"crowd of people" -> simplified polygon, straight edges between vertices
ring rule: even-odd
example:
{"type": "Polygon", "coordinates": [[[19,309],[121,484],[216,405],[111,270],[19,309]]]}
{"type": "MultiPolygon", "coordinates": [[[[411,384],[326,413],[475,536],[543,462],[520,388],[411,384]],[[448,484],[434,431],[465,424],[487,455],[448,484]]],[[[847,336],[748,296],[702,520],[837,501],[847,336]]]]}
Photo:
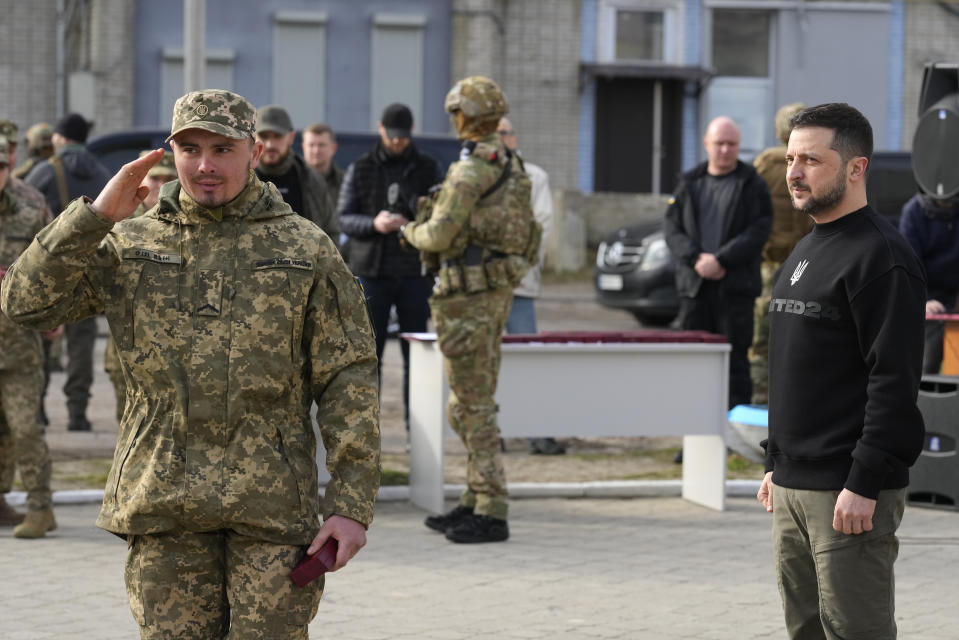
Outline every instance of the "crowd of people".
{"type": "MultiPolygon", "coordinates": [[[[391,311],[405,333],[435,328],[450,389],[446,415],[468,451],[467,486],[454,509],[424,522],[456,544],[508,540],[508,496],[495,403],[502,333],[536,333],[535,306],[552,208],[546,172],[521,156],[506,97],[493,80],[475,75],[455,84],[444,102],[464,146],[448,172],[413,142],[414,114],[404,103],[385,107],[374,146],[342,171],[335,163],[336,133],[323,122],[303,128],[303,156],[294,151],[296,127],[282,105],[259,107],[229,90],[201,90],[182,95],[173,108],[168,150],[146,150],[112,176],[84,146],[92,125],[76,113],[26,131],[29,159],[17,166],[18,126],[0,120],[0,339],[0,522],[20,538],[38,538],[55,529],[43,397],[62,340],[66,354],[68,431],[91,431],[88,413],[97,314],[105,314],[111,332],[105,365],[117,391],[118,442],[97,525],[128,540],[127,593],[143,637],[304,637],[322,594],[322,578],[299,589],[287,577],[294,565],[335,539],[334,571],[346,565],[365,543],[379,480],[379,374],[391,311]],[[322,497],[316,483],[313,404],[331,476],[322,497]],[[25,515],[3,501],[17,469],[27,494],[25,515]]],[[[759,154],[751,165],[739,159],[740,131],[734,119],[718,116],[704,130],[705,161],[684,173],[665,213],[665,239],[677,263],[678,328],[721,333],[730,344],[728,405],[769,404],[769,435],[759,500],[772,515],[777,573],[790,637],[895,637],[893,571],[906,484],[925,437],[916,398],[921,372],[938,372],[943,330],[924,316],[954,310],[959,269],[955,203],[918,195],[905,206],[900,233],[868,206],[865,187],[872,150],[872,126],[854,107],[834,102],[813,107],[786,104],[775,116],[778,145],[759,154]]],[[[409,429],[409,351],[402,340],[404,415],[409,429]]],[[[533,453],[563,453],[560,442],[542,438],[529,443],[533,453]]]]}

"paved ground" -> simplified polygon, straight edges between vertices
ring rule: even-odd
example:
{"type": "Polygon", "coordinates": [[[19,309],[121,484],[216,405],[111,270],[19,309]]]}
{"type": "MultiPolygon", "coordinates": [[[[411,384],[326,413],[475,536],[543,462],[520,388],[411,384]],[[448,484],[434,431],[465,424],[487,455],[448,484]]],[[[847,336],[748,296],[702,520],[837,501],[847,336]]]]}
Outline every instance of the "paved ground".
{"type": "MultiPolygon", "coordinates": [[[[743,640],[785,637],[772,568],[768,516],[750,499],[734,498],[725,513],[715,513],[674,498],[516,500],[511,518],[512,540],[500,545],[454,546],[421,525],[422,513],[404,503],[381,503],[366,547],[347,568],[328,577],[326,595],[311,629],[313,638],[461,640],[480,637],[512,639],[563,638],[743,640]]],[[[0,637],[16,640],[127,639],[136,637],[136,629],[129,612],[122,577],[125,543],[93,527],[96,505],[58,507],[59,529],[46,540],[27,542],[0,535],[0,557],[4,557],[0,594],[0,637]]],[[[959,623],[955,594],[959,591],[959,545],[956,538],[956,513],[909,508],[901,530],[902,546],[897,571],[900,638],[930,640],[954,640],[959,623]]]]}
{"type": "MultiPolygon", "coordinates": [[[[459,640],[473,638],[582,638],[744,640],[784,637],[772,565],[768,517],[752,498],[731,498],[727,512],[716,513],[675,498],[628,499],[526,499],[514,501],[510,521],[512,537],[508,543],[484,546],[454,546],[421,525],[424,514],[403,502],[380,503],[367,546],[347,568],[329,577],[323,604],[311,628],[314,638],[459,640]]],[[[122,577],[125,543],[93,526],[98,505],[57,506],[59,529],[41,541],[19,541],[0,529],[0,638],[15,640],[62,639],[130,639],[137,633],[129,612],[122,577]]],[[[933,640],[956,639],[959,619],[955,593],[959,593],[959,513],[908,508],[902,528],[897,590],[900,637],[933,640]]],[[[51,447],[61,455],[112,450],[116,428],[112,416],[112,391],[104,375],[98,374],[91,414],[97,430],[91,434],[73,434],[63,431],[62,379],[55,379],[48,403],[51,447]]],[[[589,306],[589,287],[561,287],[540,305],[543,328],[632,328],[632,317],[589,306]]],[[[387,447],[403,448],[402,426],[384,425],[387,447]]]]}

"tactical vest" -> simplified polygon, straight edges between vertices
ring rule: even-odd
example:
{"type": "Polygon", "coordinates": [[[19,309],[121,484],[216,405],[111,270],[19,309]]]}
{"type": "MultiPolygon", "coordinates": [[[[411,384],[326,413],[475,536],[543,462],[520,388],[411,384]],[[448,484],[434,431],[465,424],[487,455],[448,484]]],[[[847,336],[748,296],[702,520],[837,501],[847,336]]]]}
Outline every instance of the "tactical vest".
{"type": "Polygon", "coordinates": [[[467,143],[463,152],[503,167],[498,179],[481,195],[469,217],[463,231],[448,250],[440,254],[424,255],[424,264],[430,263],[439,270],[436,294],[474,292],[505,287],[514,288],[537,260],[542,236],[542,227],[534,217],[531,200],[531,182],[520,158],[506,150],[505,163],[498,155],[500,150],[491,145],[467,143]]]}

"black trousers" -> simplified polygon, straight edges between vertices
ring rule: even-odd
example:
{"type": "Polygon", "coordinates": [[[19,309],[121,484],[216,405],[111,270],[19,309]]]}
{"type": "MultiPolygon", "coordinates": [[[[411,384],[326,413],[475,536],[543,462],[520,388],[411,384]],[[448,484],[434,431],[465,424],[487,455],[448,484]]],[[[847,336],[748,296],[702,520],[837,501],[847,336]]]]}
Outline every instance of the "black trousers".
{"type": "Polygon", "coordinates": [[[86,411],[90,396],[90,391],[93,381],[93,353],[97,330],[96,317],[90,317],[75,323],[65,325],[67,360],[66,368],[67,374],[67,379],[63,389],[67,402],[68,411],[70,418],[85,417],[86,411]]]}
{"type": "Polygon", "coordinates": [[[752,384],[748,356],[753,336],[753,309],[755,297],[722,295],[720,283],[712,281],[703,281],[697,296],[693,298],[681,297],[678,325],[685,330],[699,330],[724,335],[731,344],[729,394],[729,408],[742,404],[750,404],[752,396],[752,384]]]}

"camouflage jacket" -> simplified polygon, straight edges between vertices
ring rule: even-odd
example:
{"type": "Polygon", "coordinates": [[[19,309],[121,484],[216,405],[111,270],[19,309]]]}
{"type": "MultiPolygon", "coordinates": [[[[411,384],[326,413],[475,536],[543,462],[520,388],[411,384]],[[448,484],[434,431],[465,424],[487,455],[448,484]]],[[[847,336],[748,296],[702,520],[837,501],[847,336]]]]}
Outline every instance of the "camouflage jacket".
{"type": "Polygon", "coordinates": [[[770,234],[763,250],[763,260],[768,262],[783,263],[800,239],[812,229],[813,223],[810,216],[793,208],[786,179],[786,147],[780,146],[764,150],[754,159],[753,164],[759,174],[768,184],[772,204],[773,216],[770,234]]]}
{"type": "Polygon", "coordinates": [[[0,295],[3,311],[23,325],[44,329],[103,311],[108,319],[130,389],[99,519],[99,527],[121,534],[225,529],[283,544],[307,544],[318,531],[319,503],[310,407],[315,399],[331,477],[325,493],[324,515],[339,514],[369,525],[379,480],[379,444],[376,355],[371,329],[361,292],[331,240],[312,223],[293,213],[273,186],[252,178],[238,198],[217,210],[204,209],[190,199],[175,180],[163,186],[159,204],[143,216],[114,224],[92,210],[84,200],[75,200],[34,242],[7,274],[0,295]]]}
{"type": "MultiPolygon", "coordinates": [[[[5,273],[7,269],[29,245],[38,232],[51,221],[45,205],[41,208],[31,206],[11,193],[10,181],[0,194],[0,274],[5,273]]],[[[42,350],[39,332],[16,325],[5,314],[0,314],[0,369],[17,369],[38,368],[42,366],[42,350]]]]}
{"type": "MultiPolygon", "coordinates": [[[[501,188],[483,198],[483,194],[500,179],[506,162],[510,160],[496,134],[490,134],[477,143],[472,153],[464,152],[459,161],[452,164],[437,196],[430,219],[425,222],[411,222],[404,226],[404,238],[418,250],[438,253],[441,261],[460,257],[470,242],[500,252],[498,237],[502,235],[510,212],[504,202],[506,190],[501,188]]],[[[512,171],[523,172],[519,161],[514,157],[512,171]]]]}

